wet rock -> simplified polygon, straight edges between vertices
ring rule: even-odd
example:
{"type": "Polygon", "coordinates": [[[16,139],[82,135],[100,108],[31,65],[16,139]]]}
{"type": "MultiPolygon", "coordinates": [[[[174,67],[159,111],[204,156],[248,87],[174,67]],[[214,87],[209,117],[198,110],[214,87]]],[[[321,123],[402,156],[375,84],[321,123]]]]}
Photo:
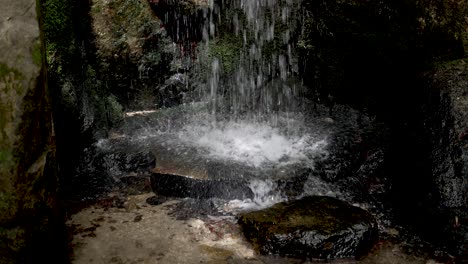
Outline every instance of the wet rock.
{"type": "Polygon", "coordinates": [[[129,212],[130,212],[135,210],[139,208],[137,204],[133,201],[128,201],[124,203],[124,207],[128,213],[129,212]]]}
{"type": "Polygon", "coordinates": [[[111,195],[107,197],[101,198],[96,201],[95,202],[96,205],[105,209],[113,208],[126,208],[126,206],[128,203],[126,197],[123,196],[119,194],[117,195],[111,195]]]}
{"type": "Polygon", "coordinates": [[[168,198],[161,196],[151,196],[153,197],[149,197],[146,201],[146,203],[147,203],[151,205],[156,206],[164,203],[169,200],[168,199],[168,198]]]}
{"type": "Polygon", "coordinates": [[[140,194],[150,191],[149,178],[150,171],[155,167],[156,163],[154,156],[149,149],[133,143],[129,140],[124,138],[114,138],[101,141],[85,150],[85,158],[78,163],[78,173],[72,177],[73,186],[68,181],[66,188],[69,189],[71,199],[84,200],[93,200],[100,199],[104,197],[113,190],[118,189],[123,193],[132,194],[140,194]]]}
{"type": "Polygon", "coordinates": [[[205,1],[197,1],[183,0],[179,1],[169,0],[161,0],[159,1],[148,1],[153,11],[163,22],[166,28],[168,34],[172,39],[175,42],[185,46],[184,49],[188,52],[192,52],[192,48],[197,47],[195,46],[191,47],[190,44],[201,41],[203,37],[203,26],[208,13],[207,7],[207,3],[202,3],[205,1]]]}
{"type": "Polygon", "coordinates": [[[155,165],[155,159],[150,151],[141,151],[135,152],[120,150],[116,152],[110,153],[104,157],[104,161],[109,172],[113,174],[112,176],[118,176],[132,174],[149,174],[149,172],[155,165]]]}
{"type": "Polygon", "coordinates": [[[170,205],[169,208],[171,209],[169,214],[173,217],[178,220],[188,220],[195,217],[204,217],[208,215],[212,216],[216,216],[223,215],[223,213],[219,211],[219,207],[215,199],[195,199],[191,198],[189,199],[185,199],[181,201],[174,205],[170,205]]]}
{"type": "Polygon", "coordinates": [[[161,21],[155,16],[146,0],[135,0],[129,1],[123,0],[111,1],[95,0],[90,11],[92,26],[95,33],[95,40],[97,60],[101,77],[112,89],[107,90],[106,94],[112,94],[123,107],[129,109],[150,109],[157,105],[162,105],[168,94],[160,94],[159,87],[178,67],[172,62],[176,55],[176,49],[167,34],[161,21]]]}
{"type": "Polygon", "coordinates": [[[172,197],[178,197],[205,198],[209,198],[240,199],[252,198],[253,194],[247,183],[241,180],[227,179],[196,179],[188,177],[175,175],[155,173],[151,175],[151,186],[154,192],[160,195],[172,197]]]}
{"type": "Polygon", "coordinates": [[[148,177],[131,176],[127,176],[119,179],[120,181],[120,187],[121,191],[131,195],[138,194],[146,193],[151,191],[150,185],[150,181],[148,177]]]}
{"type": "Polygon", "coordinates": [[[437,65],[436,69],[421,76],[419,93],[416,100],[411,102],[413,114],[406,116],[395,130],[395,138],[391,145],[391,162],[400,167],[392,166],[388,168],[392,174],[392,192],[394,201],[398,208],[398,216],[400,221],[413,226],[422,237],[449,249],[454,256],[462,254],[466,249],[468,241],[462,230],[466,230],[466,222],[460,221],[468,210],[468,143],[465,134],[468,129],[468,107],[467,80],[468,72],[467,59],[461,59],[437,65]]]}
{"type": "Polygon", "coordinates": [[[159,88],[159,91],[161,99],[161,103],[160,103],[162,107],[170,107],[178,105],[182,102],[189,86],[188,83],[188,79],[187,75],[180,73],[176,73],[165,81],[164,85],[159,88]]]}
{"type": "Polygon", "coordinates": [[[468,59],[463,59],[444,64],[431,77],[431,83],[428,84],[432,88],[427,100],[426,105],[424,129],[429,132],[425,135],[432,143],[431,150],[432,172],[434,176],[434,185],[437,186],[437,194],[440,198],[440,206],[450,208],[458,208],[467,207],[468,203],[468,178],[465,176],[468,175],[468,94],[466,88],[468,84],[466,76],[468,76],[468,59]]]}
{"type": "Polygon", "coordinates": [[[293,257],[329,259],[336,258],[355,257],[366,253],[374,243],[378,234],[377,225],[373,217],[366,211],[330,197],[310,196],[297,201],[285,202],[263,210],[245,213],[240,216],[239,222],[243,229],[245,235],[262,254],[276,254],[293,257]]]}

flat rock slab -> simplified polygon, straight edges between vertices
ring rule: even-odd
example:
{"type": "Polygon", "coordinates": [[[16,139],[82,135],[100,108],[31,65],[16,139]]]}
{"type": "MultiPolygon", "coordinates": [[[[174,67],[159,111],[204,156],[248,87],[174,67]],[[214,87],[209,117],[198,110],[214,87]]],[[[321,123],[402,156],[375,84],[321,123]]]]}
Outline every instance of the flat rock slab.
{"type": "Polygon", "coordinates": [[[151,176],[151,185],[152,189],[156,194],[171,197],[179,197],[184,198],[186,197],[202,199],[213,198],[213,197],[225,199],[241,199],[252,198],[253,194],[247,183],[242,180],[203,180],[179,175],[154,173],[151,176]]]}
{"type": "Polygon", "coordinates": [[[255,248],[262,254],[277,254],[291,257],[327,259],[357,257],[366,254],[376,240],[378,235],[377,222],[367,211],[331,197],[315,196],[310,196],[295,201],[280,203],[263,210],[245,213],[240,216],[239,222],[243,229],[245,236],[253,243],[255,248]]]}

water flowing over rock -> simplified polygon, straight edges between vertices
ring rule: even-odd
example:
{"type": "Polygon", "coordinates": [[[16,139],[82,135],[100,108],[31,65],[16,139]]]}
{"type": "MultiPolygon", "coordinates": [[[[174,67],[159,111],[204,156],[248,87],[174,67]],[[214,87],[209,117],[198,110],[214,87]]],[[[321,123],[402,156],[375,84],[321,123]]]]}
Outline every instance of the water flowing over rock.
{"type": "Polygon", "coordinates": [[[360,256],[365,253],[371,248],[377,237],[377,224],[371,215],[366,211],[330,197],[309,196],[299,200],[277,204],[267,209],[241,214],[239,221],[246,236],[262,254],[277,254],[291,257],[328,259],[360,256]]]}
{"type": "Polygon", "coordinates": [[[227,111],[235,115],[255,112],[264,113],[269,113],[280,110],[285,111],[290,111],[298,106],[303,89],[299,81],[294,78],[298,73],[297,56],[295,50],[295,42],[299,29],[300,1],[209,1],[205,4],[192,1],[150,1],[153,10],[165,23],[169,34],[175,42],[181,45],[193,45],[189,47],[183,47],[183,52],[189,52],[197,57],[192,66],[194,73],[193,79],[201,79],[201,84],[194,88],[189,97],[193,100],[201,100],[210,102],[210,109],[211,113],[227,111]]]}
{"type": "MultiPolygon", "coordinates": [[[[158,195],[151,203],[158,204],[171,197],[188,198],[194,204],[209,204],[209,211],[221,208],[229,213],[270,207],[275,204],[312,195],[325,195],[360,204],[375,215],[383,229],[395,222],[407,224],[420,233],[444,242],[457,254],[466,250],[467,157],[466,148],[466,60],[457,61],[447,69],[438,68],[441,62],[461,57],[467,42],[466,1],[411,0],[393,1],[321,0],[315,1],[285,0],[91,0],[75,5],[75,0],[44,0],[48,24],[46,34],[51,86],[55,96],[55,119],[64,181],[65,193],[75,199],[94,199],[117,187],[130,190],[126,193],[140,193],[151,189],[158,195]],[[214,208],[210,205],[214,200],[225,205],[214,208]],[[435,73],[424,73],[431,68],[437,68],[435,73]]],[[[340,238],[351,246],[338,249],[329,241],[319,244],[322,252],[276,246],[267,247],[263,252],[311,258],[352,257],[361,253],[349,233],[342,232],[340,238]]],[[[316,197],[285,205],[307,208],[316,197]]],[[[369,223],[356,233],[362,234],[376,227],[369,217],[369,223]]],[[[340,204],[347,208],[342,202],[327,200],[328,204],[340,204]]],[[[305,232],[313,240],[320,236],[305,232]]],[[[270,239],[269,234],[257,239],[270,239]]],[[[293,231],[284,237],[294,237],[293,231]]]]}
{"type": "Polygon", "coordinates": [[[212,59],[211,68],[212,72],[209,89],[205,92],[206,96],[213,104],[212,109],[221,108],[225,105],[234,114],[249,112],[254,113],[272,113],[276,111],[290,111],[297,110],[304,87],[298,81],[293,78],[297,71],[297,55],[295,51],[295,40],[298,26],[298,22],[295,18],[299,17],[300,9],[300,1],[226,1],[220,8],[221,23],[216,23],[216,16],[211,23],[214,27],[213,32],[206,40],[208,51],[212,59]],[[231,30],[235,34],[225,34],[225,29],[231,30]],[[223,12],[224,7],[227,11],[223,12]]]}

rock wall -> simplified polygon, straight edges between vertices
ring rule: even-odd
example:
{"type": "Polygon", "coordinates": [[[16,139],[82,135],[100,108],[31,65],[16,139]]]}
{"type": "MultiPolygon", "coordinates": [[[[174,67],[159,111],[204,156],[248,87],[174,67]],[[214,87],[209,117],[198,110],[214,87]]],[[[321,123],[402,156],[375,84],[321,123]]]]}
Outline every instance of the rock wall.
{"type": "Polygon", "coordinates": [[[463,42],[461,32],[467,28],[466,24],[467,6],[462,0],[457,2],[428,0],[420,1],[403,0],[390,2],[380,1],[344,1],[328,0],[326,1],[304,1],[303,31],[297,46],[301,53],[301,70],[312,97],[323,102],[336,101],[351,104],[359,108],[386,115],[394,100],[399,100],[401,94],[415,91],[404,83],[420,70],[430,68],[435,61],[452,60],[463,56],[463,42]]]}
{"type": "Polygon", "coordinates": [[[108,91],[126,110],[145,109],[152,109],[180,103],[181,91],[173,90],[165,84],[168,78],[179,70],[176,60],[177,52],[177,47],[167,35],[164,25],[152,12],[150,6],[146,0],[119,0],[113,1],[93,0],[90,14],[92,19],[92,26],[95,36],[97,62],[102,80],[108,87],[108,91]]]}
{"type": "Polygon", "coordinates": [[[432,73],[427,76],[427,93],[423,123],[428,141],[433,143],[429,147],[430,154],[433,194],[438,210],[438,214],[444,227],[444,231],[451,239],[452,247],[457,248],[460,254],[468,255],[468,124],[468,59],[462,59],[440,65],[432,73]]]}
{"type": "Polygon", "coordinates": [[[67,0],[41,0],[43,10],[49,84],[53,99],[53,107],[57,144],[58,161],[63,175],[64,198],[72,199],[92,198],[106,192],[113,183],[113,179],[106,176],[106,171],[97,161],[94,145],[97,140],[108,137],[111,128],[123,121],[124,113],[136,110],[146,110],[180,103],[183,90],[188,86],[182,78],[169,78],[173,75],[177,77],[183,64],[177,56],[178,47],[169,39],[161,22],[152,12],[146,0],[85,1],[67,0]]]}
{"type": "Polygon", "coordinates": [[[64,246],[56,244],[60,235],[60,214],[57,208],[56,194],[57,188],[57,177],[55,165],[55,151],[52,122],[43,57],[43,48],[36,8],[36,0],[2,1],[0,12],[0,169],[0,263],[38,263],[46,260],[55,261],[63,261],[64,246]]]}
{"type": "Polygon", "coordinates": [[[429,101],[427,107],[427,124],[431,124],[430,130],[432,139],[434,146],[431,155],[433,163],[433,173],[436,177],[435,183],[439,188],[440,205],[445,207],[454,208],[468,206],[468,103],[468,72],[467,59],[462,59],[441,65],[431,76],[428,86],[429,101]]]}
{"type": "Polygon", "coordinates": [[[409,1],[405,0],[389,2],[375,1],[331,1],[304,1],[303,32],[298,42],[298,47],[301,54],[300,68],[305,82],[309,87],[309,96],[315,100],[331,105],[337,102],[347,104],[375,116],[388,127],[388,134],[385,139],[383,174],[390,180],[391,188],[390,204],[395,208],[400,222],[409,224],[425,236],[437,241],[444,241],[457,251],[467,240],[462,234],[466,224],[466,216],[462,212],[466,211],[468,191],[467,187],[466,128],[466,60],[461,59],[467,54],[468,6],[465,1],[409,1]]]}

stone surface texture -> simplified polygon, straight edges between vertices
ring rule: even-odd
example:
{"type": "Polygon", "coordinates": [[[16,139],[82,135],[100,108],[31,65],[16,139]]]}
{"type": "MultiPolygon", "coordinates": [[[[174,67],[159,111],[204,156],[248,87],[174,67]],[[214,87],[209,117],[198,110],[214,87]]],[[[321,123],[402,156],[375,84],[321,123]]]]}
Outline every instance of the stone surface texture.
{"type": "Polygon", "coordinates": [[[371,248],[377,237],[377,225],[373,217],[366,211],[331,197],[311,196],[298,200],[277,204],[270,208],[241,214],[239,221],[246,236],[262,254],[277,254],[291,257],[328,259],[352,257],[363,255],[371,248]]]}
{"type": "Polygon", "coordinates": [[[467,206],[468,196],[468,112],[468,59],[462,59],[441,65],[432,76],[432,82],[430,94],[432,96],[427,108],[432,110],[437,109],[437,111],[431,111],[433,115],[428,114],[428,122],[432,127],[429,128],[433,136],[434,145],[432,151],[434,180],[437,187],[441,205],[447,207],[454,208],[467,206]]]}
{"type": "Polygon", "coordinates": [[[465,58],[440,65],[434,72],[429,75],[428,94],[426,101],[424,128],[428,137],[433,143],[430,149],[431,167],[433,176],[432,181],[434,192],[433,197],[435,197],[444,228],[444,234],[451,238],[449,243],[455,248],[457,253],[466,258],[468,254],[468,128],[468,60],[465,58]]]}
{"type": "MultiPolygon", "coordinates": [[[[56,175],[53,166],[55,152],[52,137],[52,121],[49,105],[42,58],[43,50],[35,0],[28,0],[8,1],[2,0],[0,12],[0,263],[31,263],[32,260],[39,261],[46,253],[36,246],[36,241],[51,242],[55,236],[55,232],[50,232],[48,240],[45,234],[55,222],[50,216],[54,213],[56,175]]],[[[56,256],[61,255],[57,251],[56,256]]]]}
{"type": "MultiPolygon", "coordinates": [[[[273,256],[258,255],[243,237],[241,231],[231,217],[193,216],[188,219],[178,220],[173,213],[183,201],[179,200],[170,200],[156,206],[151,206],[145,203],[151,194],[126,197],[123,207],[109,206],[102,202],[84,209],[71,216],[67,224],[73,238],[70,242],[72,249],[72,264],[140,263],[151,264],[155,263],[194,264],[202,263],[221,264],[262,264],[283,263],[293,264],[304,263],[302,259],[280,258],[273,256]]],[[[376,246],[369,255],[357,261],[351,260],[336,260],[328,263],[371,264],[435,264],[444,263],[422,256],[415,256],[408,253],[403,246],[388,242],[384,242],[376,246]]]]}

